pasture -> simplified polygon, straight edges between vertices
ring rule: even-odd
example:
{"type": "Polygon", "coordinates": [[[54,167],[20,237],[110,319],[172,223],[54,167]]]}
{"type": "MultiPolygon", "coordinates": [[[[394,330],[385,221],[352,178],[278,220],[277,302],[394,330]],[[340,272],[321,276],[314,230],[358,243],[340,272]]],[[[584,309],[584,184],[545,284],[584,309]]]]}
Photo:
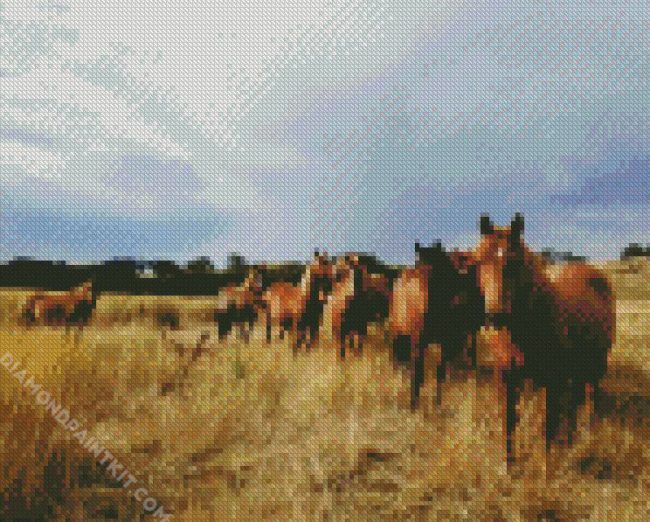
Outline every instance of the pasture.
{"type": "MultiPolygon", "coordinates": [[[[48,326],[25,327],[19,323],[20,311],[30,292],[23,290],[0,291],[0,347],[9,352],[99,440],[124,463],[177,520],[648,520],[650,515],[650,266],[644,261],[604,263],[616,293],[617,333],[603,385],[604,399],[592,425],[585,418],[571,447],[556,441],[546,456],[542,437],[542,399],[530,389],[524,389],[515,463],[510,471],[505,466],[503,427],[498,416],[496,388],[483,372],[456,372],[445,385],[442,405],[435,407],[435,348],[428,352],[419,409],[411,412],[409,371],[392,363],[384,335],[384,326],[372,326],[361,355],[339,360],[337,346],[325,334],[313,348],[295,355],[287,338],[266,343],[264,324],[257,323],[247,344],[234,334],[218,342],[213,317],[215,298],[146,297],[102,294],[89,325],[83,329],[48,326]]],[[[4,368],[0,368],[0,414],[1,519],[71,520],[139,520],[140,507],[18,384],[4,368]]]]}

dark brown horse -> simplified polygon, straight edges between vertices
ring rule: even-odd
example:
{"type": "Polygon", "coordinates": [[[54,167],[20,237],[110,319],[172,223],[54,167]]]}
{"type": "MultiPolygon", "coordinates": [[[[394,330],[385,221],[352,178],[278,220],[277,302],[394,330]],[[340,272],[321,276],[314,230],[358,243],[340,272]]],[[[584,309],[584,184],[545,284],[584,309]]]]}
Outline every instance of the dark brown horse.
{"type": "Polygon", "coordinates": [[[238,286],[226,286],[219,291],[215,308],[214,318],[218,328],[218,336],[220,340],[226,337],[237,323],[240,327],[240,335],[247,341],[257,316],[260,305],[261,291],[261,274],[252,268],[242,284],[238,286]]]}
{"type": "Polygon", "coordinates": [[[441,360],[437,370],[437,402],[441,401],[441,387],[446,375],[447,364],[463,352],[470,334],[477,330],[480,324],[480,318],[466,313],[466,307],[476,308],[474,301],[476,284],[471,278],[472,271],[461,273],[448,253],[438,244],[431,248],[422,248],[416,243],[417,266],[402,270],[393,284],[389,314],[389,329],[393,344],[393,350],[397,359],[404,359],[406,351],[410,362],[411,384],[411,407],[415,410],[419,396],[419,390],[424,380],[424,350],[431,343],[441,344],[441,360]]]}
{"type": "Polygon", "coordinates": [[[66,292],[38,292],[32,295],[27,301],[24,308],[24,318],[28,324],[35,324],[69,326],[75,325],[84,326],[89,320],[96,305],[97,295],[93,288],[92,281],[88,281],[66,292]]]}
{"type": "Polygon", "coordinates": [[[358,255],[350,254],[339,258],[335,267],[335,278],[333,288],[328,300],[329,311],[331,316],[331,329],[333,341],[339,343],[339,351],[341,358],[345,357],[347,346],[353,346],[359,355],[363,340],[366,335],[369,323],[383,320],[387,316],[390,293],[390,283],[386,275],[379,273],[369,273],[367,266],[361,262],[358,255]]]}
{"type": "MultiPolygon", "coordinates": [[[[487,322],[499,330],[508,332],[514,352],[511,351],[511,364],[502,372],[507,385],[506,426],[508,458],[512,457],[512,433],[516,425],[515,410],[522,378],[530,378],[536,387],[543,387],[546,391],[546,447],[557,434],[560,422],[560,400],[567,392],[570,396],[569,423],[569,440],[574,429],[578,406],[585,400],[585,386],[593,388],[597,400],[599,382],[606,372],[608,353],[614,340],[615,320],[613,292],[606,275],[601,271],[584,263],[571,263],[558,267],[551,274],[540,256],[532,252],[523,241],[523,217],[516,213],[510,227],[495,227],[487,215],[481,218],[481,239],[474,253],[480,289],[484,297],[487,322]]],[[[511,349],[495,345],[494,350],[503,352],[511,349]]]]}
{"type": "Polygon", "coordinates": [[[262,300],[266,310],[266,328],[267,342],[271,342],[274,328],[278,328],[280,338],[284,338],[284,333],[289,332],[293,333],[294,351],[304,345],[308,346],[317,340],[323,308],[327,293],[331,290],[332,280],[332,266],[326,255],[315,252],[313,260],[307,266],[300,282],[297,286],[287,282],[275,282],[263,293],[262,300]]]}
{"type": "Polygon", "coordinates": [[[477,333],[483,323],[484,311],[484,305],[477,278],[477,267],[474,261],[473,253],[469,251],[455,250],[449,253],[450,257],[458,276],[458,292],[451,303],[453,312],[450,316],[450,327],[466,337],[465,347],[467,351],[466,355],[472,367],[476,367],[476,341],[477,333]]]}

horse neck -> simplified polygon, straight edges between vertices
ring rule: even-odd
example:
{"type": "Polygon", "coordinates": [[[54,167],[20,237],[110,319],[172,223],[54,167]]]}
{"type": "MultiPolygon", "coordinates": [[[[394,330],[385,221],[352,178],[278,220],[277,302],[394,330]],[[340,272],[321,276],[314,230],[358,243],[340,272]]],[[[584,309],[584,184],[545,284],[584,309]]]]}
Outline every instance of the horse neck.
{"type": "Polygon", "coordinates": [[[69,295],[74,300],[81,300],[85,298],[87,294],[87,288],[82,285],[81,285],[77,287],[73,289],[72,289],[69,295]]]}
{"type": "Polygon", "coordinates": [[[352,268],[353,289],[353,294],[360,293],[364,291],[364,280],[366,276],[366,272],[362,266],[359,266],[352,268]]]}
{"type": "Polygon", "coordinates": [[[522,260],[525,271],[525,280],[532,284],[532,292],[551,292],[551,282],[546,273],[543,259],[532,251],[524,244],[522,248],[523,256],[522,260]]]}
{"type": "Polygon", "coordinates": [[[337,286],[338,287],[338,291],[341,295],[348,296],[353,295],[355,291],[357,275],[358,271],[354,268],[349,266],[345,266],[342,270],[344,270],[340,281],[337,286]]]}
{"type": "Polygon", "coordinates": [[[523,287],[518,294],[526,297],[518,302],[521,305],[512,311],[517,314],[523,314],[532,315],[527,320],[534,321],[540,319],[539,310],[540,306],[550,307],[549,313],[558,309],[558,304],[556,294],[554,290],[553,285],[546,272],[543,259],[524,245],[522,250],[523,252],[522,263],[524,271],[520,279],[520,283],[523,287]]]}
{"type": "Polygon", "coordinates": [[[458,276],[450,257],[445,256],[434,260],[431,264],[423,266],[424,271],[423,273],[427,279],[428,283],[430,299],[438,300],[444,302],[448,300],[456,291],[458,284],[457,278],[458,276]]]}

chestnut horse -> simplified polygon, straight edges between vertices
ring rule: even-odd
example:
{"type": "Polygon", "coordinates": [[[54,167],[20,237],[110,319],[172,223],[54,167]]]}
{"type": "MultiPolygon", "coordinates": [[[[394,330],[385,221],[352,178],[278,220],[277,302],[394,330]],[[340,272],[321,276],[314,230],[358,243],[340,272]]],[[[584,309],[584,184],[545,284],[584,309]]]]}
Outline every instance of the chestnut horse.
{"type": "Polygon", "coordinates": [[[594,401],[597,401],[599,382],[606,372],[608,353],[614,340],[615,322],[614,298],[610,283],[603,272],[584,263],[570,263],[556,268],[550,273],[541,257],[530,250],[522,239],[524,224],[522,215],[516,213],[510,227],[495,227],[487,215],[481,217],[481,239],[474,252],[474,260],[477,266],[479,286],[484,297],[487,322],[498,329],[508,331],[512,345],[519,355],[520,365],[515,365],[515,357],[502,375],[507,381],[506,429],[508,460],[512,458],[512,433],[517,422],[515,412],[521,380],[530,377],[534,386],[546,388],[546,448],[558,432],[560,421],[560,399],[566,391],[571,395],[568,436],[570,443],[578,407],[585,401],[585,389],[587,385],[594,390],[594,401]]]}
{"type": "Polygon", "coordinates": [[[404,357],[406,347],[410,361],[411,387],[411,408],[416,409],[420,388],[424,380],[424,350],[431,343],[441,344],[441,360],[437,370],[437,402],[441,402],[441,387],[446,375],[447,364],[463,352],[469,335],[476,331],[480,325],[479,319],[473,324],[473,316],[465,314],[464,306],[475,306],[469,299],[474,295],[471,290],[477,287],[473,281],[468,284],[466,274],[461,274],[451,257],[439,243],[432,248],[421,248],[416,242],[416,253],[418,260],[415,267],[407,268],[401,271],[394,283],[390,302],[389,319],[389,330],[392,341],[394,355],[399,359],[404,357]]]}
{"type": "Polygon", "coordinates": [[[284,339],[284,333],[289,331],[293,333],[294,351],[298,349],[304,343],[307,347],[317,340],[323,308],[327,293],[331,290],[332,280],[332,266],[326,256],[315,252],[312,262],[308,264],[300,282],[297,286],[287,282],[280,282],[272,283],[262,296],[262,302],[266,309],[266,330],[267,342],[271,342],[273,335],[273,328],[278,327],[280,339],[284,339]]]}
{"type": "Polygon", "coordinates": [[[217,301],[214,316],[218,329],[218,336],[221,341],[232,329],[235,324],[240,324],[240,335],[248,342],[251,330],[257,317],[261,293],[261,274],[252,268],[243,283],[239,286],[229,285],[220,290],[217,296],[217,301]]]}
{"type": "Polygon", "coordinates": [[[359,256],[352,254],[337,259],[335,270],[335,279],[332,291],[328,298],[331,314],[331,325],[332,339],[339,344],[341,358],[344,358],[348,345],[354,346],[359,355],[363,339],[367,334],[368,323],[375,321],[379,321],[385,318],[387,314],[390,295],[390,282],[384,274],[376,273],[369,273],[367,266],[360,262],[359,256]]]}
{"type": "Polygon", "coordinates": [[[83,326],[88,322],[96,305],[97,294],[90,280],[81,285],[66,292],[49,293],[37,292],[28,299],[24,309],[24,317],[28,324],[61,325],[69,326],[74,325],[83,326]]]}

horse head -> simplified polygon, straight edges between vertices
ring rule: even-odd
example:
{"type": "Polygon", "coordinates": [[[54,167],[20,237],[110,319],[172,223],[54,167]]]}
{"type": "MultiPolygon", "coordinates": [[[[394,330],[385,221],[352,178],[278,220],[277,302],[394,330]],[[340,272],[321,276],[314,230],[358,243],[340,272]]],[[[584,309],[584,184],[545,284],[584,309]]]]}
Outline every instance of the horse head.
{"type": "Polygon", "coordinates": [[[519,291],[521,270],[525,262],[524,258],[525,248],[522,237],[524,228],[524,222],[522,214],[516,213],[510,225],[506,227],[496,227],[487,215],[481,216],[480,223],[481,238],[473,254],[472,263],[476,266],[477,274],[477,281],[485,302],[485,310],[487,321],[495,326],[503,326],[507,324],[513,309],[513,303],[517,298],[517,292],[519,291]]]}
{"type": "Polygon", "coordinates": [[[95,305],[98,294],[97,290],[92,279],[89,279],[70,291],[68,296],[73,300],[79,302],[84,301],[90,303],[94,306],[95,305]]]}
{"type": "Polygon", "coordinates": [[[322,254],[316,249],[312,260],[307,266],[301,285],[304,295],[312,296],[319,301],[324,302],[327,294],[331,291],[332,286],[335,275],[335,269],[326,252],[322,254]]]}

